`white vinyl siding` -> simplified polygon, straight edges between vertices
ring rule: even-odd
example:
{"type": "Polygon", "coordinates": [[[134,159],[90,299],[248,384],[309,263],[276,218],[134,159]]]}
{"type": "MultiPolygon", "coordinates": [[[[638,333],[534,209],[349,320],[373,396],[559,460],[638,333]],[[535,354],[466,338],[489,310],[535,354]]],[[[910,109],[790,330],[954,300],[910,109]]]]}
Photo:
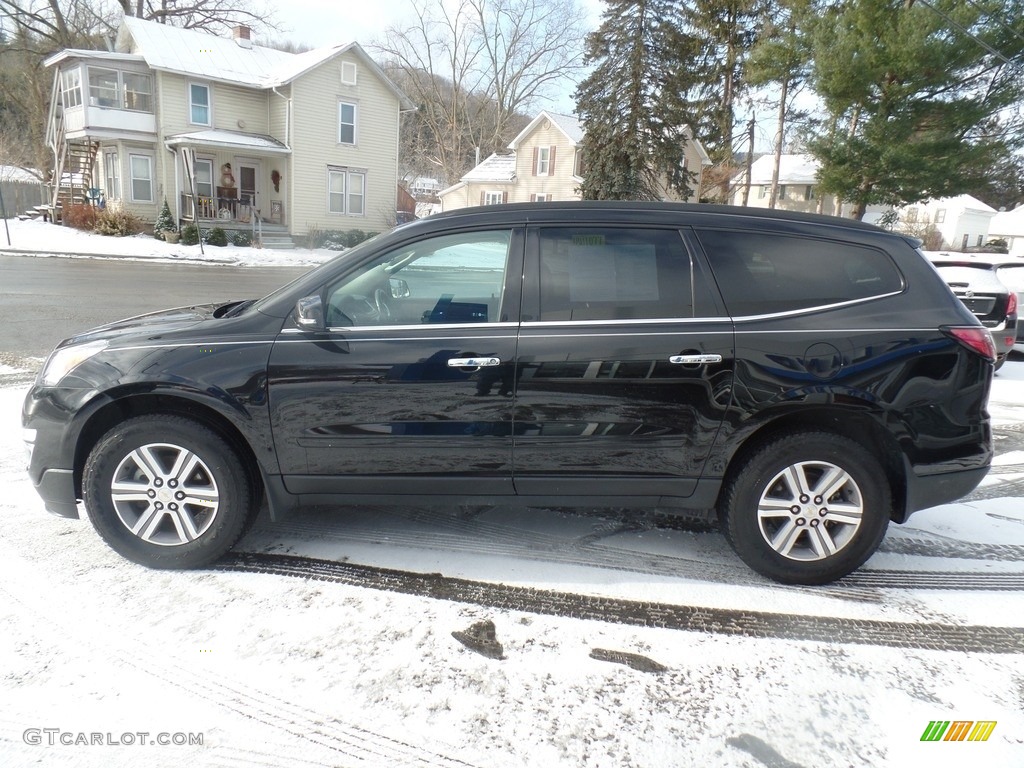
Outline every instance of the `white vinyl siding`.
{"type": "Polygon", "coordinates": [[[129,163],[131,198],[133,202],[154,202],[153,188],[154,183],[153,176],[153,159],[149,155],[129,154],[129,163]]]}
{"type": "Polygon", "coordinates": [[[313,227],[324,229],[344,229],[356,227],[367,232],[382,232],[394,226],[397,196],[399,103],[395,94],[366,67],[360,70],[357,87],[340,84],[339,70],[342,62],[349,60],[359,63],[358,56],[345,54],[309,71],[291,84],[292,103],[290,177],[286,175],[282,186],[287,183],[293,235],[304,235],[313,227]],[[357,169],[366,173],[362,218],[348,227],[328,206],[325,165],[335,169],[357,169]],[[339,102],[358,104],[356,144],[339,144],[339,102]]]}
{"type": "Polygon", "coordinates": [[[338,118],[339,122],[338,137],[338,143],[343,144],[355,145],[356,141],[357,105],[352,103],[344,102],[340,102],[338,108],[338,118]]]}
{"type": "Polygon", "coordinates": [[[189,122],[195,125],[212,126],[212,119],[211,88],[207,85],[195,83],[190,83],[188,87],[189,97],[189,122]]]}

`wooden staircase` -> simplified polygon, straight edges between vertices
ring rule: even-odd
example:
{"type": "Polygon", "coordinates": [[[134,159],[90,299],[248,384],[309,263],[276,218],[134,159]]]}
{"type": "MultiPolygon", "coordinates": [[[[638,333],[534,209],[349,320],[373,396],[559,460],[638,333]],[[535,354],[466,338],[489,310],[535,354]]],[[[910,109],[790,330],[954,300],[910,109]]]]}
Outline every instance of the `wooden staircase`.
{"type": "Polygon", "coordinates": [[[54,222],[61,221],[61,212],[65,206],[89,202],[89,190],[93,187],[92,174],[99,148],[99,142],[89,138],[67,139],[63,111],[60,106],[62,98],[59,71],[55,71],[46,140],[54,154],[55,164],[49,185],[50,191],[49,212],[54,222]]]}

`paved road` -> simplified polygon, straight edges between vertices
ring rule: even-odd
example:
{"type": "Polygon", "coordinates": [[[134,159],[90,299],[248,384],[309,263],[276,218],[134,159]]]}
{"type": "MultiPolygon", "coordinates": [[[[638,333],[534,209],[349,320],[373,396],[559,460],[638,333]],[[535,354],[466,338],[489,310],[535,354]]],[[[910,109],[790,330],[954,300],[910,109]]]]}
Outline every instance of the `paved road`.
{"type": "Polygon", "coordinates": [[[111,321],[165,308],[213,301],[259,297],[305,272],[310,268],[266,267],[262,268],[138,262],[123,260],[74,259],[0,255],[0,354],[44,357],[57,342],[73,333],[111,321]]]}

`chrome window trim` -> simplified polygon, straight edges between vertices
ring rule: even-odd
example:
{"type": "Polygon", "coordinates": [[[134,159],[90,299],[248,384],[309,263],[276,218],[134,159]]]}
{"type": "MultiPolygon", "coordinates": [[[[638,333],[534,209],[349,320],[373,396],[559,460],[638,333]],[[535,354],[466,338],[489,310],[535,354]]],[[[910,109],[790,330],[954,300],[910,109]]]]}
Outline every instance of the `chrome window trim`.
{"type": "Polygon", "coordinates": [[[811,307],[783,312],[753,315],[734,316],[733,320],[738,323],[797,316],[828,310],[852,306],[880,299],[893,297],[902,294],[904,290],[900,290],[858,299],[854,299],[825,305],[816,305],[811,307]]]}
{"type": "MultiPolygon", "coordinates": [[[[339,326],[331,327],[319,332],[342,333],[373,332],[419,330],[432,330],[436,332],[439,328],[459,330],[519,328],[519,323],[507,322],[497,322],[495,323],[460,323],[396,325],[354,326],[339,326]]],[[[298,328],[286,328],[281,330],[281,334],[306,334],[317,332],[298,328]]]]}

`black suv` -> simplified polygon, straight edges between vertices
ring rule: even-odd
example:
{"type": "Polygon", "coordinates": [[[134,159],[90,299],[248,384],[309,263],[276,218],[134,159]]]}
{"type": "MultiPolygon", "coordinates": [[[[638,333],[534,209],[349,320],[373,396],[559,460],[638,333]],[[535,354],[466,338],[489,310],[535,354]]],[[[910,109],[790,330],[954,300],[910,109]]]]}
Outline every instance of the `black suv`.
{"type": "Polygon", "coordinates": [[[954,500],[974,489],[988,471],[992,453],[987,403],[994,358],[990,334],[954,296],[910,240],[855,221],[730,207],[613,203],[547,203],[471,208],[404,225],[338,257],[263,299],[177,309],[119,322],[67,339],[51,354],[26,400],[23,415],[32,479],[50,511],[76,517],[79,498],[103,539],[127,558],[152,567],[175,568],[206,565],[232,547],[264,498],[273,517],[304,503],[499,503],[716,510],[727,539],[750,568],[784,583],[826,583],[857,569],[878,547],[890,520],[903,523],[913,511],[954,500]]]}

